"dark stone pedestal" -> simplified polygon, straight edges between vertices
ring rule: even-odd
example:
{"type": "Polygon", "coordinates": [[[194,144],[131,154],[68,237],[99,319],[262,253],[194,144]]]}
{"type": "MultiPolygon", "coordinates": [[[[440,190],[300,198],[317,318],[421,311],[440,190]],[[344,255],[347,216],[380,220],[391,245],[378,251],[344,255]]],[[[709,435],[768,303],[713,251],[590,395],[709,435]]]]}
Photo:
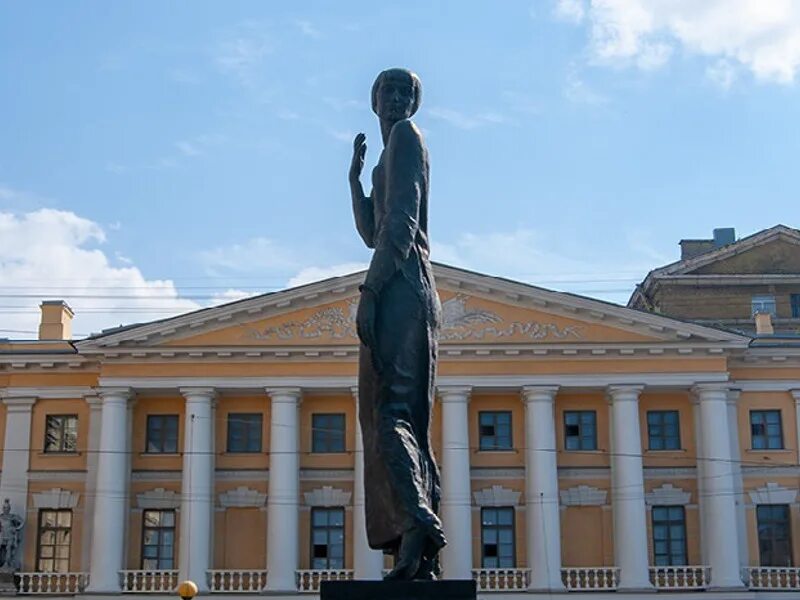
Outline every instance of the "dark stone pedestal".
{"type": "Polygon", "coordinates": [[[0,596],[17,595],[17,589],[15,583],[15,577],[13,572],[9,571],[0,571],[0,596]]]}
{"type": "Polygon", "coordinates": [[[440,580],[436,581],[325,581],[320,584],[320,600],[476,600],[476,585],[474,580],[440,580]]]}

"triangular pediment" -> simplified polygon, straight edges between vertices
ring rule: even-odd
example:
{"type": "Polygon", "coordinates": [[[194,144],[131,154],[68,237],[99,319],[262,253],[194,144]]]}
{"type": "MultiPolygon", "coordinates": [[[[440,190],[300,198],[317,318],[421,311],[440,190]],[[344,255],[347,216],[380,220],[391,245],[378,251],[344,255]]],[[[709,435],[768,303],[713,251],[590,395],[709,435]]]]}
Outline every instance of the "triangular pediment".
{"type": "MultiPolygon", "coordinates": [[[[583,345],[634,344],[638,345],[693,342],[741,345],[748,339],[728,332],[676,320],[584,297],[549,290],[505,279],[488,276],[437,264],[434,269],[443,309],[442,346],[491,345],[583,345]]],[[[361,272],[278,292],[263,295],[155,322],[111,331],[76,343],[78,351],[151,348],[165,349],[255,347],[353,347],[357,344],[355,321],[359,285],[365,275],[361,272]]]]}

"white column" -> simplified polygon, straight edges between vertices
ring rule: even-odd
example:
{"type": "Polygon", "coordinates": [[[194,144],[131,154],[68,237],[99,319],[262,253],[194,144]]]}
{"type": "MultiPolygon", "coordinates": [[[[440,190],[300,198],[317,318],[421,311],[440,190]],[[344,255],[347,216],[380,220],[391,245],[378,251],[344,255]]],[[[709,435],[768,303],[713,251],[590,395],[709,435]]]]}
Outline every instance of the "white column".
{"type": "Polygon", "coordinates": [[[130,388],[107,388],[99,391],[102,402],[100,438],[91,554],[89,592],[98,593],[118,593],[120,589],[119,570],[123,568],[125,538],[126,502],[127,480],[129,476],[127,451],[128,443],[128,404],[131,394],[130,388]]]}
{"type": "Polygon", "coordinates": [[[472,525],[469,426],[468,406],[471,388],[467,387],[439,387],[438,391],[442,406],[442,485],[441,508],[443,527],[448,543],[441,552],[441,557],[444,577],[448,579],[472,579],[472,525]]]}
{"type": "Polygon", "coordinates": [[[352,392],[355,400],[355,440],[353,514],[354,566],[354,577],[358,580],[382,580],[383,560],[383,552],[369,548],[366,527],[364,469],[364,457],[363,442],[359,416],[358,392],[356,387],[352,392]]]}
{"type": "Polygon", "coordinates": [[[213,440],[214,436],[213,407],[215,392],[213,388],[182,388],[181,393],[185,398],[184,444],[179,541],[179,579],[194,581],[201,591],[208,589],[206,572],[211,566],[211,545],[213,521],[213,505],[214,483],[212,475],[214,465],[213,440]]]}
{"type": "Polygon", "coordinates": [[[701,428],[701,415],[699,403],[695,396],[692,403],[696,452],[696,464],[697,480],[698,500],[697,504],[699,521],[700,537],[701,563],[704,565],[708,565],[708,541],[704,533],[707,528],[707,523],[706,512],[707,504],[703,500],[706,494],[705,485],[706,480],[705,469],[705,462],[699,458],[704,456],[703,442],[701,428]]]}
{"type": "Polygon", "coordinates": [[[652,587],[649,578],[646,508],[644,498],[644,485],[639,410],[639,395],[643,386],[622,386],[609,386],[608,391],[611,404],[611,431],[613,438],[613,453],[611,458],[613,515],[614,530],[613,535],[616,566],[620,568],[619,590],[646,590],[652,587]]]}
{"type": "Polygon", "coordinates": [[[272,591],[294,592],[296,588],[295,580],[299,554],[299,410],[302,391],[298,388],[275,388],[266,390],[271,398],[270,454],[268,509],[267,564],[268,573],[266,589],[272,591]]]}
{"type": "Polygon", "coordinates": [[[800,390],[790,390],[795,402],[796,420],[796,447],[798,455],[797,461],[800,465],[800,390]]]}
{"type": "Polygon", "coordinates": [[[559,498],[555,430],[554,403],[558,386],[527,386],[521,391],[525,409],[526,453],[526,506],[528,563],[531,569],[529,590],[534,591],[556,591],[564,589],[561,577],[561,560],[559,498]]]}
{"type": "MultiPolygon", "coordinates": [[[[95,492],[97,485],[97,473],[99,456],[102,410],[102,399],[96,395],[88,395],[83,398],[89,407],[89,430],[86,448],[86,474],[85,493],[83,498],[84,506],[84,515],[94,515],[96,497],[95,492]]],[[[92,518],[85,518],[83,523],[82,540],[82,554],[81,561],[83,571],[89,571],[91,563],[91,545],[93,526],[92,518]]]]}
{"type": "Polygon", "coordinates": [[[702,384],[694,388],[700,406],[700,437],[702,441],[702,453],[697,459],[704,462],[704,491],[700,502],[707,504],[704,511],[705,523],[703,534],[707,540],[708,564],[711,568],[711,587],[716,589],[739,588],[743,586],[739,569],[738,523],[735,499],[735,488],[727,403],[728,397],[727,386],[719,384],[702,384]]]}
{"type": "Polygon", "coordinates": [[[8,498],[12,507],[12,511],[26,519],[28,486],[28,477],[30,446],[32,408],[36,401],[35,397],[9,397],[2,400],[6,407],[6,417],[3,458],[2,463],[2,475],[0,479],[0,503],[8,498]]]}
{"type": "Polygon", "coordinates": [[[749,564],[749,554],[747,534],[747,526],[746,509],[741,462],[741,450],[739,434],[738,413],[738,402],[741,391],[731,389],[727,396],[727,408],[730,446],[732,461],[732,472],[734,480],[735,499],[737,523],[737,530],[739,569],[749,564]]]}

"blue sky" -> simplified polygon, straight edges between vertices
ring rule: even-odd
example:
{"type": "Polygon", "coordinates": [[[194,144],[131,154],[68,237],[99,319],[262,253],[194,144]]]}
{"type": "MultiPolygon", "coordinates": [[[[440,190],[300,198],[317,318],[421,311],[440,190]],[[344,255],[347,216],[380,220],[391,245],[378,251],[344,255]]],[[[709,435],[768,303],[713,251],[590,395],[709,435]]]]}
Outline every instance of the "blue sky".
{"type": "Polygon", "coordinates": [[[423,103],[416,119],[426,136],[432,163],[431,224],[435,260],[623,303],[649,269],[677,259],[679,238],[710,236],[713,227],[732,226],[742,236],[779,223],[797,226],[800,95],[796,81],[800,58],[800,4],[781,0],[587,0],[479,1],[389,2],[5,2],[0,5],[0,111],[5,115],[0,157],[0,336],[27,337],[35,328],[39,298],[66,298],[77,311],[75,329],[80,334],[357,269],[370,258],[353,227],[346,176],[354,133],[367,133],[369,170],[379,154],[379,131],[368,102],[373,77],[384,68],[403,65],[416,71],[423,81],[423,103]]]}

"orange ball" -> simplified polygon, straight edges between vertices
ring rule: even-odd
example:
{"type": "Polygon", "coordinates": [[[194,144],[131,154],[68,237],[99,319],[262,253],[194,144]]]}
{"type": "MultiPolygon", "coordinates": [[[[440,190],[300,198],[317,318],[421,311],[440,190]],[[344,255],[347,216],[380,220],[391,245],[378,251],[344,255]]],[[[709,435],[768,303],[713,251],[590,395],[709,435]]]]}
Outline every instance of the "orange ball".
{"type": "Polygon", "coordinates": [[[185,580],[178,585],[177,591],[178,595],[184,600],[190,600],[195,597],[198,593],[198,587],[193,581],[189,580],[185,580]]]}

